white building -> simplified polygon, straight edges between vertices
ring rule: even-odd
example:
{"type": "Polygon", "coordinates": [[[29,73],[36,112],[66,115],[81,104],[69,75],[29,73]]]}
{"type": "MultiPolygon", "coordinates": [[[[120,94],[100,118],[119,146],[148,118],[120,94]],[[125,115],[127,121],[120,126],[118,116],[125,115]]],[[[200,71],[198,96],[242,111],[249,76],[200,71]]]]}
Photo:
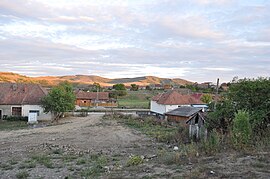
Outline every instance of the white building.
{"type": "Polygon", "coordinates": [[[192,96],[190,95],[183,95],[179,93],[176,91],[173,90],[166,93],[159,94],[153,97],[151,101],[151,106],[150,108],[151,112],[155,113],[158,115],[163,115],[167,112],[175,109],[182,106],[191,106],[197,104],[197,105],[201,104],[205,104],[202,101],[198,100],[192,96]]]}
{"type": "Polygon", "coordinates": [[[47,95],[47,91],[40,86],[41,85],[33,84],[26,84],[4,83],[0,83],[0,119],[2,119],[6,116],[17,116],[28,117],[29,113],[37,113],[37,119],[40,120],[51,120],[51,115],[50,113],[46,114],[41,106],[41,99],[45,96],[47,95]]]}

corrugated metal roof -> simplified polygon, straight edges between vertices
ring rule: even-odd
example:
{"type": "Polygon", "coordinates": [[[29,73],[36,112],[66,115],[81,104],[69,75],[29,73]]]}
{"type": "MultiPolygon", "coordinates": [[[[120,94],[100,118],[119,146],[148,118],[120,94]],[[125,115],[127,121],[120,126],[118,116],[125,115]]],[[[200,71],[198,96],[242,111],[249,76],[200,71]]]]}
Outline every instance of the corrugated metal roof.
{"type": "Polygon", "coordinates": [[[164,114],[167,115],[171,115],[178,116],[189,117],[202,110],[202,108],[198,108],[186,106],[181,106],[183,107],[180,107],[171,111],[170,111],[164,114]]]}

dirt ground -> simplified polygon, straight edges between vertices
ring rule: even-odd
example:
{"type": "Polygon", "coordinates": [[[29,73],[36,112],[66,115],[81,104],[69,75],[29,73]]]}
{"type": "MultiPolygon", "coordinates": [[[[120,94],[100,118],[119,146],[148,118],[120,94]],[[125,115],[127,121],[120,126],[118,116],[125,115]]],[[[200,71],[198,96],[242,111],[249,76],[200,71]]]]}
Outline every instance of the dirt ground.
{"type": "Polygon", "coordinates": [[[210,157],[199,157],[194,161],[185,161],[177,165],[173,164],[164,164],[166,159],[160,159],[157,157],[162,150],[172,150],[165,144],[156,143],[155,140],[148,137],[133,129],[128,128],[114,121],[105,121],[101,119],[103,115],[93,115],[86,117],[70,117],[65,119],[58,125],[20,130],[8,131],[0,131],[0,178],[33,178],[119,178],[243,178],[270,178],[270,156],[269,152],[259,152],[253,155],[247,154],[243,155],[233,154],[221,154],[210,157]],[[108,159],[104,167],[106,170],[87,171],[93,163],[93,155],[103,156],[108,159]],[[133,166],[127,166],[126,163],[132,155],[143,156],[144,160],[144,164],[133,166]],[[35,161],[42,161],[35,164],[33,155],[46,155],[50,152],[50,159],[43,160],[37,159],[35,161]],[[52,166],[47,164],[52,160],[52,166]]]}

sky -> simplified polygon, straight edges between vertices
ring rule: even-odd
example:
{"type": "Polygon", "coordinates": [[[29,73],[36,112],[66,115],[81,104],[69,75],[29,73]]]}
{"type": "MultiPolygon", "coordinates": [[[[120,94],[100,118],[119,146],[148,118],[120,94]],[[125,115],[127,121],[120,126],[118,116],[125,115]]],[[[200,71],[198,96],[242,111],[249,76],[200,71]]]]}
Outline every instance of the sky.
{"type": "Polygon", "coordinates": [[[87,75],[97,75],[110,78],[120,78],[144,76],[154,76],[170,78],[182,78],[196,82],[215,81],[218,77],[222,81],[231,81],[234,76],[253,78],[261,76],[270,77],[270,0],[158,0],[43,0],[0,0],[0,71],[18,73],[29,76],[74,75],[78,74],[87,75]]]}

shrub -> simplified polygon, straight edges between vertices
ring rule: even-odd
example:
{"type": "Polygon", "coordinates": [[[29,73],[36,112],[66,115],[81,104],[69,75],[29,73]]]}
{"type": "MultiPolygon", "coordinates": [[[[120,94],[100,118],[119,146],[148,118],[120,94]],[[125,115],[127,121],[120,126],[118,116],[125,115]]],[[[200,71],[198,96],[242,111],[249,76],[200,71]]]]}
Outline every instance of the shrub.
{"type": "Polygon", "coordinates": [[[233,142],[236,147],[240,147],[241,148],[248,144],[250,140],[251,136],[252,130],[249,120],[249,114],[248,112],[239,110],[235,115],[235,118],[233,122],[233,130],[232,128],[233,136],[233,142]]]}
{"type": "Polygon", "coordinates": [[[142,158],[139,156],[135,156],[137,155],[130,157],[127,163],[128,166],[133,166],[141,164],[144,162],[142,158]]]}
{"type": "Polygon", "coordinates": [[[220,147],[221,140],[220,139],[219,133],[215,130],[213,130],[210,134],[206,141],[203,141],[202,143],[202,147],[203,151],[207,154],[211,154],[219,151],[220,147]]]}
{"type": "Polygon", "coordinates": [[[20,172],[16,174],[16,177],[19,179],[27,179],[29,177],[29,173],[25,170],[21,171],[20,172]]]}
{"type": "Polygon", "coordinates": [[[26,116],[5,116],[4,115],[3,120],[12,121],[28,121],[28,117],[26,116]]]}

